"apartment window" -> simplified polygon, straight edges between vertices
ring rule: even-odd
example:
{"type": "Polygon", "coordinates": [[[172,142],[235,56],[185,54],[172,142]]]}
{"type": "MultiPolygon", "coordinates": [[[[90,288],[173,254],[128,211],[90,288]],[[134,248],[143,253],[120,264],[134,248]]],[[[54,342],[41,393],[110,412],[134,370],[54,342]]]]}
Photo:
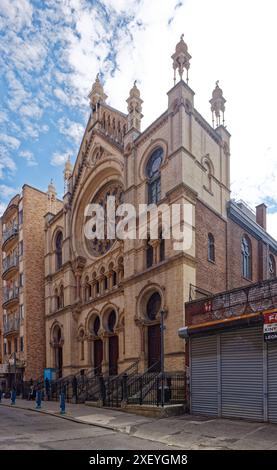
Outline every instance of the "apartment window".
{"type": "Polygon", "coordinates": [[[24,319],[24,306],[22,303],[20,306],[20,321],[23,321],[24,319]]]}
{"type": "Polygon", "coordinates": [[[18,342],[17,338],[14,338],[14,352],[17,353],[18,351],[18,342]]]}
{"type": "Polygon", "coordinates": [[[245,235],[242,239],[241,245],[242,263],[242,274],[244,278],[251,279],[252,275],[252,262],[251,243],[249,238],[245,235]]]}
{"type": "Polygon", "coordinates": [[[276,277],[276,265],[274,257],[271,253],[269,256],[269,278],[272,279],[276,277]]]}
{"type": "Polygon", "coordinates": [[[23,210],[20,210],[19,213],[19,219],[18,217],[19,221],[19,225],[22,225],[23,221],[23,210]]]}
{"type": "Polygon", "coordinates": [[[214,262],[215,262],[215,244],[214,237],[210,232],[208,235],[208,260],[214,262]]]}
{"type": "Polygon", "coordinates": [[[8,354],[11,354],[11,341],[8,341],[8,349],[7,347],[8,351],[8,354]]]}
{"type": "Polygon", "coordinates": [[[24,350],[24,338],[22,335],[20,338],[20,352],[23,352],[24,350]]]}
{"type": "Polygon", "coordinates": [[[23,241],[20,241],[19,246],[19,256],[22,256],[23,254],[23,241]]]}
{"type": "Polygon", "coordinates": [[[4,355],[8,354],[7,353],[7,345],[5,341],[4,343],[4,355]]]}
{"type": "Polygon", "coordinates": [[[19,280],[19,286],[22,287],[23,287],[24,283],[24,277],[23,273],[20,273],[19,280]]]}

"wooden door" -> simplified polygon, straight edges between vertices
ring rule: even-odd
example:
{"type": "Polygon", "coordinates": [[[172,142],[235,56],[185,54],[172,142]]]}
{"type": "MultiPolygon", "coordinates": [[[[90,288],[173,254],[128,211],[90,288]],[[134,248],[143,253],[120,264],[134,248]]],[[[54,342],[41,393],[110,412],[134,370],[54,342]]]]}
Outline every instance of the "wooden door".
{"type": "Polygon", "coordinates": [[[103,344],[101,339],[100,339],[93,341],[94,345],[94,368],[97,368],[96,373],[101,373],[102,371],[103,350],[103,344]]]}
{"type": "Polygon", "coordinates": [[[117,375],[118,373],[118,335],[114,335],[109,337],[109,375],[117,375]]]}

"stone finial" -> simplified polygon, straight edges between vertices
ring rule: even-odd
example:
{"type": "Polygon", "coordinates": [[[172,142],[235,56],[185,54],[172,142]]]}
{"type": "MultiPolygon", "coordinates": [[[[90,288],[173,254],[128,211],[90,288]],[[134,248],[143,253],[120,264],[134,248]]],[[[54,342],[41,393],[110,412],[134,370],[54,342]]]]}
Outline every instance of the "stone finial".
{"type": "Polygon", "coordinates": [[[174,79],[174,86],[176,83],[176,71],[177,69],[181,80],[183,79],[184,68],[185,69],[187,70],[187,75],[186,80],[188,84],[188,71],[190,67],[190,63],[191,55],[189,54],[187,45],[184,41],[183,36],[184,38],[184,34],[182,34],[180,40],[176,46],[175,53],[170,57],[173,59],[174,79]]]}
{"type": "Polygon", "coordinates": [[[64,172],[64,191],[65,193],[69,192],[70,183],[69,181],[72,175],[72,169],[73,171],[72,165],[70,159],[70,155],[68,155],[68,158],[65,163],[64,172]]]}
{"type": "Polygon", "coordinates": [[[48,197],[48,212],[54,214],[56,213],[56,195],[57,195],[55,186],[53,182],[53,179],[51,179],[49,184],[48,187],[47,195],[48,197]]]}
{"type": "Polygon", "coordinates": [[[104,91],[102,83],[100,81],[99,76],[99,72],[96,76],[95,82],[93,83],[92,88],[88,96],[90,103],[91,108],[94,109],[98,103],[105,102],[107,98],[107,96],[104,91]]]}
{"type": "Polygon", "coordinates": [[[135,80],[134,84],[131,90],[130,91],[128,99],[126,100],[128,105],[128,129],[129,131],[132,127],[140,132],[141,124],[141,120],[143,116],[141,112],[142,110],[142,105],[143,101],[140,97],[140,92],[136,84],[137,81],[135,80]]]}
{"type": "Polygon", "coordinates": [[[211,105],[212,117],[213,127],[214,127],[216,123],[216,127],[220,126],[222,123],[224,127],[225,122],[224,117],[225,109],[225,105],[226,101],[223,95],[222,89],[219,86],[219,81],[216,81],[216,85],[215,88],[212,93],[212,97],[210,101],[209,101],[211,105]]]}
{"type": "Polygon", "coordinates": [[[70,159],[70,155],[68,155],[68,158],[65,163],[64,172],[64,180],[69,180],[69,179],[72,175],[72,165],[70,159]]]}

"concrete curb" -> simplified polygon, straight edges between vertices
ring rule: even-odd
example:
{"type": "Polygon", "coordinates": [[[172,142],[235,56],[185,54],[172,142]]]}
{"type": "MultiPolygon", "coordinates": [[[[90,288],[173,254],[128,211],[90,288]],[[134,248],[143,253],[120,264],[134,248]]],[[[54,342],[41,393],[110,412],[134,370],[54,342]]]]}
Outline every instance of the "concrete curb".
{"type": "Polygon", "coordinates": [[[41,409],[30,408],[19,406],[15,404],[15,405],[0,403],[0,406],[19,409],[34,412],[43,414],[71,421],[77,423],[98,427],[109,430],[121,432],[125,433],[125,432],[118,428],[110,425],[99,424],[88,422],[72,416],[59,414],[54,412],[48,411],[41,409]]]}
{"type": "MultiPolygon", "coordinates": [[[[135,433],[138,429],[139,425],[127,425],[121,428],[116,427],[111,425],[103,425],[105,424],[87,422],[78,418],[66,415],[62,415],[58,413],[55,413],[41,409],[40,410],[33,408],[28,408],[16,405],[0,403],[0,408],[2,404],[2,406],[11,408],[15,408],[19,409],[43,414],[59,418],[77,423],[87,425],[104,429],[132,436],[132,435],[136,437],[135,433]]],[[[155,439],[150,436],[145,437],[137,436],[141,439],[145,439],[154,442],[174,447],[177,447],[184,448],[178,444],[171,442],[165,441],[161,439],[155,439]]],[[[168,436],[165,437],[168,438],[168,436]]]]}

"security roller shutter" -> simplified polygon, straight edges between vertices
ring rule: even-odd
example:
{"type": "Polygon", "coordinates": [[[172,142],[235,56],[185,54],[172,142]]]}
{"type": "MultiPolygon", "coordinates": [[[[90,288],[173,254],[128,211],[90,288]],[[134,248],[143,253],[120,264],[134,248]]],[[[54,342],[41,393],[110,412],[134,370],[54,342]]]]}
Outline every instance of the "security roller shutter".
{"type": "Polygon", "coordinates": [[[203,414],[216,416],[218,411],[217,394],[217,342],[216,335],[211,336],[191,338],[191,375],[190,379],[191,399],[191,412],[195,414],[203,414]]]}
{"type": "Polygon", "coordinates": [[[222,400],[221,404],[222,408],[222,417],[235,417],[258,420],[264,420],[263,387],[263,335],[261,327],[252,327],[228,332],[221,334],[221,386],[222,400]]]}
{"type": "Polygon", "coordinates": [[[277,423],[277,342],[268,342],[268,368],[267,372],[268,388],[268,418],[270,422],[277,423]]]}

